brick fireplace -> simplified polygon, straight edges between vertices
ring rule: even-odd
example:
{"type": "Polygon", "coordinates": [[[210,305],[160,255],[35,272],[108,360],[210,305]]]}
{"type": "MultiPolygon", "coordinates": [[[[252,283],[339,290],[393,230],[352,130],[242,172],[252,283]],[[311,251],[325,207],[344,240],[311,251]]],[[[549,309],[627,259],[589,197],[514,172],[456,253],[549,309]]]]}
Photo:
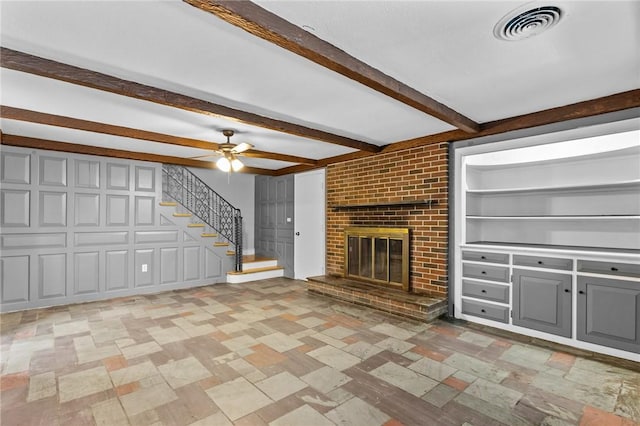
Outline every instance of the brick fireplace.
{"type": "MultiPolygon", "coordinates": [[[[441,143],[385,153],[329,165],[326,172],[327,202],[326,268],[328,277],[344,277],[345,267],[345,229],[353,227],[372,227],[405,228],[409,230],[409,287],[412,294],[418,296],[430,296],[446,304],[447,288],[447,227],[448,167],[447,144],[441,143]]],[[[346,299],[356,302],[364,296],[354,293],[346,299]]],[[[399,304],[392,303],[387,310],[394,311],[399,304]]]]}

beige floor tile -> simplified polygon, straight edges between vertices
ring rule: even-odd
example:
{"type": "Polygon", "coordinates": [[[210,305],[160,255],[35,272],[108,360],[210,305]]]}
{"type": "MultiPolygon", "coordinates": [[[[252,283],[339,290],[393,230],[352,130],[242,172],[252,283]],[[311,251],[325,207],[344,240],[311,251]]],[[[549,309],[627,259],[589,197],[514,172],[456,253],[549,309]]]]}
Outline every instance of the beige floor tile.
{"type": "Polygon", "coordinates": [[[337,425],[362,426],[377,426],[385,424],[390,418],[388,415],[360,399],[361,398],[354,397],[338,407],[326,413],[326,417],[337,425]]]}
{"type": "Polygon", "coordinates": [[[94,344],[93,338],[90,336],[81,336],[73,339],[79,365],[82,364],[95,361],[100,360],[114,356],[120,355],[121,353],[118,347],[113,344],[105,345],[98,347],[94,344]]]}
{"type": "Polygon", "coordinates": [[[262,343],[281,353],[282,353],[303,345],[303,343],[281,332],[277,332],[266,336],[259,337],[257,340],[262,343]]]}
{"type": "Polygon", "coordinates": [[[251,382],[254,383],[258,381],[263,380],[268,377],[264,373],[254,366],[242,358],[238,358],[229,361],[228,365],[251,382]]]}
{"type": "Polygon", "coordinates": [[[405,340],[412,337],[417,333],[413,331],[403,329],[392,324],[382,323],[370,328],[372,331],[402,340],[405,340]]]}
{"type": "Polygon", "coordinates": [[[158,368],[165,379],[173,389],[210,377],[211,373],[194,357],[189,357],[184,359],[172,362],[159,366],[158,368]]]}
{"type": "Polygon", "coordinates": [[[385,381],[418,397],[422,396],[436,386],[438,382],[392,362],[388,362],[368,373],[373,376],[385,381]]]}
{"type": "Polygon", "coordinates": [[[118,401],[117,397],[91,405],[91,408],[96,426],[127,426],[130,424],[124,412],[119,400],[118,401]]]}
{"type": "Polygon", "coordinates": [[[437,381],[441,381],[445,379],[456,372],[456,369],[447,365],[431,359],[429,358],[423,358],[411,364],[408,368],[419,373],[423,375],[431,378],[437,381]]]}
{"type": "Polygon", "coordinates": [[[244,378],[238,378],[233,380],[209,389],[206,392],[209,396],[232,422],[274,402],[244,378]]]}
{"type": "Polygon", "coordinates": [[[335,424],[306,404],[269,423],[269,426],[300,426],[304,425],[323,426],[332,426],[335,424]]]}
{"type": "Polygon", "coordinates": [[[200,420],[190,424],[189,426],[233,426],[233,425],[220,410],[218,412],[212,415],[200,420]]]}
{"type": "Polygon", "coordinates": [[[178,327],[160,328],[162,327],[152,327],[147,330],[150,335],[154,338],[158,344],[162,345],[166,344],[180,341],[188,339],[189,337],[183,330],[178,327]]]}
{"type": "Polygon", "coordinates": [[[331,367],[326,366],[300,377],[301,379],[317,390],[324,393],[328,393],[352,380],[350,377],[331,367]]]}
{"type": "Polygon", "coordinates": [[[477,398],[481,399],[501,408],[513,408],[518,401],[522,398],[523,394],[519,392],[498,384],[480,378],[465,389],[464,392],[477,398]]]}
{"type": "Polygon", "coordinates": [[[481,377],[494,382],[499,383],[507,377],[509,376],[509,372],[497,367],[490,363],[482,361],[464,354],[459,353],[455,353],[442,362],[448,365],[459,370],[462,370],[477,377],[481,377]]]}
{"type": "Polygon", "coordinates": [[[363,341],[359,341],[343,348],[343,350],[363,360],[365,360],[385,350],[381,347],[375,346],[363,341]]]}
{"type": "Polygon", "coordinates": [[[58,337],[70,335],[82,333],[90,331],[87,319],[58,324],[59,323],[53,324],[53,332],[55,337],[58,337]]]}
{"type": "Polygon", "coordinates": [[[59,398],[61,403],[86,396],[112,388],[112,384],[109,375],[104,366],[100,366],[94,368],[65,375],[58,378],[59,392],[59,398]]]}
{"type": "Polygon", "coordinates": [[[162,347],[154,341],[144,343],[125,347],[121,349],[122,355],[127,359],[133,359],[141,356],[148,355],[153,353],[162,351],[162,347]]]}
{"type": "Polygon", "coordinates": [[[416,346],[416,345],[397,339],[393,337],[388,338],[383,340],[374,345],[389,351],[400,354],[404,353],[416,346]]]}
{"type": "Polygon", "coordinates": [[[29,391],[27,399],[27,402],[30,402],[56,395],[57,393],[56,377],[54,372],[47,372],[37,375],[31,376],[29,383],[29,391]]]}
{"type": "Polygon", "coordinates": [[[286,397],[307,387],[309,385],[286,371],[270,377],[254,384],[273,400],[277,401],[286,397]]]}
{"type": "Polygon", "coordinates": [[[115,387],[130,383],[139,381],[147,377],[153,376],[158,374],[158,371],[155,365],[149,361],[144,362],[127,367],[115,370],[110,372],[111,379],[115,387]]]}
{"type": "Polygon", "coordinates": [[[324,346],[314,350],[306,354],[329,366],[341,371],[360,363],[360,359],[359,358],[341,350],[331,346],[324,346]]]}
{"type": "Polygon", "coordinates": [[[311,335],[311,337],[315,339],[339,349],[348,346],[348,344],[340,340],[334,338],[322,333],[316,333],[311,335]]]}
{"type": "Polygon", "coordinates": [[[134,416],[155,408],[177,399],[178,398],[174,391],[165,383],[163,383],[150,387],[145,387],[131,393],[119,397],[125,411],[128,416],[134,416]]]}
{"type": "Polygon", "coordinates": [[[326,335],[339,340],[352,335],[355,334],[355,331],[342,326],[334,326],[321,332],[326,335]]]}
{"type": "Polygon", "coordinates": [[[316,317],[309,317],[301,319],[300,319],[296,321],[297,323],[302,325],[308,328],[313,328],[326,323],[326,321],[316,317]]]}
{"type": "Polygon", "coordinates": [[[258,344],[258,341],[252,337],[248,335],[243,335],[238,337],[226,340],[221,343],[231,351],[236,351],[241,349],[245,349],[258,344]]]}
{"type": "Polygon", "coordinates": [[[490,337],[469,331],[466,331],[459,335],[458,339],[475,345],[483,347],[487,347],[492,344],[496,340],[490,337]]]}

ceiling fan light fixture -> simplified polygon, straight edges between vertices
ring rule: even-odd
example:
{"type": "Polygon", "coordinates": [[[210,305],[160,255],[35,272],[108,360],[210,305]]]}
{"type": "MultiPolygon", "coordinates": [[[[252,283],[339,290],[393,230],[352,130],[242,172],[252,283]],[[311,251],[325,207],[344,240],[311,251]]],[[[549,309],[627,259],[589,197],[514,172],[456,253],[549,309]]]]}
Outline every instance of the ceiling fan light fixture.
{"type": "Polygon", "coordinates": [[[231,170],[232,164],[226,157],[220,157],[216,162],[216,167],[220,170],[224,172],[228,172],[231,170]]]}
{"type": "Polygon", "coordinates": [[[244,164],[238,159],[237,158],[233,158],[230,164],[234,172],[237,172],[241,170],[244,166],[244,164]]]}

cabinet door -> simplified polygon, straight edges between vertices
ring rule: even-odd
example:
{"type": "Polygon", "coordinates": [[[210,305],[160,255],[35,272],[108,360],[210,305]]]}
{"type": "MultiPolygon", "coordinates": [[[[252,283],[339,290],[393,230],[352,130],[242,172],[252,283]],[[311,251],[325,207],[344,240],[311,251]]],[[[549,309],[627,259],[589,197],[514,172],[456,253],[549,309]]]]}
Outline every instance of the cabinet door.
{"type": "Polygon", "coordinates": [[[577,339],[584,341],[633,352],[640,353],[640,282],[601,278],[597,278],[578,276],[577,313],[577,339]]]}
{"type": "Polygon", "coordinates": [[[546,272],[542,271],[513,269],[513,324],[565,337],[571,337],[571,275],[546,272]]]}

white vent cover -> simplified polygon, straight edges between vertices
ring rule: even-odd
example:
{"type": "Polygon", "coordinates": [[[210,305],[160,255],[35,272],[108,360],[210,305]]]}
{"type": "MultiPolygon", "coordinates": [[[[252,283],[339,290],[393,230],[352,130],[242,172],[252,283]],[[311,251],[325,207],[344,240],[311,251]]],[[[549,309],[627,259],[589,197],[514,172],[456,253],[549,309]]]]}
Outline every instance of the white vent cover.
{"type": "Polygon", "coordinates": [[[521,7],[504,16],[494,27],[494,34],[496,38],[508,41],[517,41],[537,35],[547,30],[557,24],[562,15],[561,9],[554,6],[544,6],[527,10],[523,12],[521,7]]]}

